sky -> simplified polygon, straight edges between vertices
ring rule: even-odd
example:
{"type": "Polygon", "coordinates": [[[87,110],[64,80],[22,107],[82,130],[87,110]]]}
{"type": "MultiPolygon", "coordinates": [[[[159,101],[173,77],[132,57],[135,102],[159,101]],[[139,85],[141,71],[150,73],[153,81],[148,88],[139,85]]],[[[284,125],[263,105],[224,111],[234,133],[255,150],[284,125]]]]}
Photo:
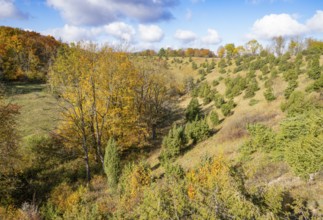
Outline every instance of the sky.
{"type": "Polygon", "coordinates": [[[157,50],[162,47],[170,47],[174,49],[193,47],[198,48],[207,48],[215,51],[219,46],[234,42],[235,46],[242,45],[254,38],[263,44],[268,44],[274,36],[282,36],[290,39],[296,37],[306,38],[311,37],[316,39],[323,40],[323,0],[0,0],[0,26],[9,26],[37,32],[46,35],[51,35],[65,42],[85,41],[86,42],[107,43],[111,45],[117,45],[126,44],[134,50],[152,49],[157,50]]]}

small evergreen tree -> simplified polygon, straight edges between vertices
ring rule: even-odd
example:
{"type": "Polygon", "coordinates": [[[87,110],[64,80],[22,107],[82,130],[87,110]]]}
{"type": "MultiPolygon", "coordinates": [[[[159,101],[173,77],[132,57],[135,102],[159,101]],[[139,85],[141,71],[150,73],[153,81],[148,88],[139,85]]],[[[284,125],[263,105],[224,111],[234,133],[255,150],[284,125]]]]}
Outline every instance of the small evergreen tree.
{"type": "Polygon", "coordinates": [[[194,144],[204,140],[208,138],[210,130],[208,125],[206,119],[201,120],[197,120],[197,119],[190,123],[187,123],[185,127],[185,134],[187,138],[188,139],[192,140],[194,144]]]}
{"type": "Polygon", "coordinates": [[[312,79],[319,79],[321,74],[321,70],[319,62],[319,56],[315,56],[312,61],[311,64],[310,68],[308,72],[309,77],[312,79]]]}
{"type": "Polygon", "coordinates": [[[119,177],[120,171],[120,159],[118,153],[117,145],[114,139],[112,138],[110,138],[107,144],[104,157],[104,171],[107,176],[108,180],[108,184],[112,187],[114,187],[117,185],[119,177]]]}
{"type": "Polygon", "coordinates": [[[172,129],[169,131],[168,135],[163,138],[162,145],[163,149],[161,155],[162,162],[164,163],[178,156],[180,153],[181,148],[185,145],[186,141],[184,133],[184,128],[183,126],[177,127],[175,124],[172,129]]]}
{"type": "Polygon", "coordinates": [[[193,98],[190,102],[186,110],[185,116],[186,114],[186,120],[188,121],[192,121],[196,119],[197,118],[199,119],[201,116],[201,112],[198,100],[196,99],[198,98],[193,98]]]}
{"type": "Polygon", "coordinates": [[[294,90],[297,88],[298,84],[296,80],[291,80],[293,81],[289,81],[288,86],[285,91],[284,94],[285,98],[288,99],[294,90]]]}
{"type": "Polygon", "coordinates": [[[216,93],[218,94],[215,94],[213,98],[215,106],[218,108],[222,108],[221,107],[225,102],[224,98],[223,97],[220,93],[216,93]]]}
{"type": "Polygon", "coordinates": [[[264,96],[267,101],[272,101],[276,99],[275,94],[274,96],[273,89],[270,87],[268,88],[264,91],[264,96]]]}
{"type": "Polygon", "coordinates": [[[213,126],[215,126],[219,124],[220,123],[219,118],[219,117],[216,111],[213,111],[211,112],[209,118],[210,116],[210,120],[213,126]]]}

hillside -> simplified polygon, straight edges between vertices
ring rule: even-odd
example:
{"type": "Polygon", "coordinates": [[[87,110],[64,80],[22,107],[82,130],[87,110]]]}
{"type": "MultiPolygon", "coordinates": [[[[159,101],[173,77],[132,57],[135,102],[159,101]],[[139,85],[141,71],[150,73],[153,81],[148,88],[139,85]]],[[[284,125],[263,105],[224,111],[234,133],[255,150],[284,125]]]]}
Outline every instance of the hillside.
{"type": "Polygon", "coordinates": [[[279,56],[264,49],[254,54],[247,51],[238,53],[225,49],[222,57],[185,57],[185,51],[181,57],[165,53],[160,56],[145,56],[117,51],[113,49],[80,44],[61,47],[49,71],[47,84],[25,84],[4,82],[6,95],[1,104],[0,112],[5,123],[16,121],[16,127],[0,127],[0,137],[3,141],[0,147],[11,146],[12,152],[1,162],[0,197],[0,217],[11,219],[167,219],[322,219],[323,201],[323,70],[322,42],[312,40],[303,51],[287,51],[279,56]],[[5,135],[9,133],[20,136],[14,144],[5,135]],[[6,163],[19,161],[13,171],[9,170],[6,163]],[[16,115],[15,103],[19,107],[20,115],[16,115]]]}
{"type": "Polygon", "coordinates": [[[51,36],[44,36],[38,33],[31,31],[27,31],[17,28],[8,27],[4,26],[0,26],[0,80],[11,81],[40,81],[45,82],[49,66],[52,62],[57,50],[62,45],[63,44],[51,36]]]}

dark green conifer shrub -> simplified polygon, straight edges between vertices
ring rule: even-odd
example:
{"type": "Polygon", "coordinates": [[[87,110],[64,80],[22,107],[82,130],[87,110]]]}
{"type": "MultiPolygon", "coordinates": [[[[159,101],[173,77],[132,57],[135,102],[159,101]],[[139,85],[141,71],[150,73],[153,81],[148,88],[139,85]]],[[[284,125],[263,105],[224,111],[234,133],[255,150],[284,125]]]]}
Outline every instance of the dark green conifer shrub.
{"type": "Polygon", "coordinates": [[[197,118],[201,118],[201,112],[199,103],[197,98],[192,98],[192,99],[189,104],[187,108],[185,114],[187,122],[188,121],[192,121],[196,119],[197,118]]]}
{"type": "Polygon", "coordinates": [[[321,70],[319,60],[319,56],[315,56],[312,60],[308,71],[308,74],[310,78],[316,80],[314,79],[319,79],[321,75],[321,70]]]}
{"type": "Polygon", "coordinates": [[[267,88],[264,92],[264,96],[267,101],[272,101],[276,99],[275,95],[274,95],[272,87],[267,88]]]}
{"type": "Polygon", "coordinates": [[[186,124],[185,129],[185,133],[188,140],[192,140],[194,144],[204,140],[208,138],[209,136],[210,129],[205,118],[201,120],[195,120],[191,122],[186,124]]]}
{"type": "Polygon", "coordinates": [[[161,161],[164,162],[171,160],[172,160],[177,157],[180,153],[181,149],[185,146],[186,142],[185,134],[184,133],[184,127],[182,126],[177,127],[175,124],[172,129],[169,131],[168,135],[163,138],[162,144],[161,161]]]}
{"type": "Polygon", "coordinates": [[[215,126],[219,124],[220,122],[218,114],[216,111],[212,111],[209,116],[211,122],[213,126],[215,126]]]}
{"type": "Polygon", "coordinates": [[[114,139],[112,138],[110,138],[108,142],[105,150],[104,161],[104,171],[107,177],[109,185],[112,187],[116,187],[116,185],[117,185],[120,173],[120,160],[118,152],[117,145],[114,139]]]}
{"type": "Polygon", "coordinates": [[[289,81],[288,86],[285,91],[284,94],[285,98],[288,99],[293,91],[297,88],[298,84],[296,80],[291,80],[293,81],[289,81]]]}

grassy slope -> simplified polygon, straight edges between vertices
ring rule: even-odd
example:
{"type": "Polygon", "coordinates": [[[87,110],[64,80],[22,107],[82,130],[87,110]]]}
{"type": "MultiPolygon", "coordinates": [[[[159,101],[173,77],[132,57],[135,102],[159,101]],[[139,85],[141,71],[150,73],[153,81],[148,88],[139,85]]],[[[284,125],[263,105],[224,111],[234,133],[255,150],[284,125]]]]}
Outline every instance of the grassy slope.
{"type": "Polygon", "coordinates": [[[20,115],[18,117],[18,128],[23,139],[27,138],[29,136],[39,134],[45,134],[54,129],[57,123],[55,119],[58,113],[57,102],[53,96],[47,92],[47,87],[43,84],[24,84],[20,83],[18,84],[9,84],[5,85],[7,92],[7,100],[12,103],[17,104],[21,107],[20,111],[20,115]]]}
{"type": "MultiPolygon", "coordinates": [[[[261,122],[277,130],[280,121],[285,117],[284,113],[280,111],[280,105],[284,98],[284,91],[288,84],[279,76],[274,82],[273,88],[277,99],[269,103],[265,100],[263,95],[264,87],[264,81],[258,80],[260,89],[253,98],[260,102],[252,106],[249,105],[250,99],[243,99],[243,93],[233,99],[237,105],[232,116],[227,117],[220,125],[216,127],[217,132],[205,141],[198,144],[181,156],[176,162],[183,166],[184,169],[189,169],[195,167],[205,155],[210,156],[222,154],[229,158],[230,161],[235,161],[239,155],[238,150],[248,136],[245,127],[246,123],[251,122],[261,122]]],[[[20,131],[23,138],[36,134],[45,134],[50,130],[54,129],[57,123],[55,120],[58,112],[56,99],[46,91],[46,85],[28,84],[12,84],[5,87],[9,93],[8,100],[21,106],[21,113],[18,117],[20,131]]],[[[292,175],[285,163],[275,163],[267,160],[264,155],[257,155],[259,156],[248,164],[248,173],[250,180],[249,184],[275,184],[292,189],[295,193],[305,195],[314,198],[323,204],[323,181],[317,181],[309,187],[307,183],[292,175]]],[[[169,60],[170,69],[173,74],[176,81],[180,82],[190,76],[197,80],[200,77],[197,72],[198,70],[193,71],[188,58],[184,58],[181,64],[173,62],[171,57],[169,60]]],[[[216,68],[213,72],[207,75],[205,80],[211,85],[213,80],[221,77],[226,78],[228,75],[218,73],[216,68]]],[[[311,81],[304,73],[298,78],[299,86],[297,89],[304,90],[311,81]]],[[[185,95],[180,97],[178,105],[181,112],[185,109],[191,99],[190,95],[185,95]]],[[[158,164],[159,151],[155,150],[148,160],[152,167],[158,164]]],[[[212,103],[202,107],[205,112],[215,109],[223,119],[221,111],[215,108],[212,103]]],[[[225,90],[224,80],[221,80],[219,85],[215,87],[219,93],[224,94],[225,90]]],[[[204,62],[206,58],[192,58],[198,65],[204,62]]],[[[156,176],[160,175],[163,171],[161,167],[154,171],[156,176]]],[[[242,76],[246,74],[245,72],[239,72],[242,76]]],[[[230,73],[231,76],[239,75],[230,73]]],[[[229,67],[230,70],[235,67],[229,67]]],[[[257,75],[261,74],[257,71],[257,75]]]]}
{"type": "MultiPolygon", "coordinates": [[[[237,105],[234,109],[234,114],[224,119],[222,123],[216,128],[217,132],[208,139],[198,144],[177,159],[176,163],[180,164],[185,169],[189,169],[198,165],[204,156],[211,156],[221,154],[226,156],[232,162],[236,161],[239,156],[238,149],[244,142],[249,137],[245,127],[247,123],[259,122],[271,127],[276,131],[279,127],[279,123],[285,118],[285,114],[281,111],[280,106],[283,101],[285,101],[284,95],[284,91],[287,87],[287,82],[284,81],[281,74],[274,80],[273,88],[276,100],[269,102],[266,101],[263,94],[264,90],[264,80],[259,80],[260,71],[256,71],[257,79],[260,89],[252,99],[260,101],[253,106],[249,106],[250,98],[246,99],[243,98],[244,92],[233,99],[237,105]]],[[[273,184],[288,189],[293,193],[315,199],[320,203],[320,207],[323,207],[323,178],[322,176],[309,186],[307,182],[302,180],[291,173],[286,163],[270,161],[265,155],[258,155],[253,160],[246,164],[247,174],[249,178],[248,184],[273,184]]],[[[182,64],[171,62],[173,58],[169,58],[170,69],[178,79],[184,79],[188,76],[192,76],[195,79],[201,78],[198,74],[198,70],[193,70],[186,57],[182,64]]],[[[229,76],[234,77],[238,75],[245,76],[246,72],[232,73],[234,66],[227,67],[227,69],[231,69],[231,73],[219,74],[217,66],[213,72],[208,74],[205,80],[212,86],[212,81],[221,77],[225,78],[229,76]]],[[[313,81],[308,78],[306,74],[301,74],[298,79],[299,86],[296,90],[303,90],[313,81]]],[[[178,105],[180,109],[184,110],[192,97],[188,94],[180,98],[178,105]]],[[[224,118],[220,109],[217,109],[211,102],[211,104],[201,106],[205,113],[215,109],[220,117],[224,118]]],[[[159,153],[158,151],[151,155],[148,159],[152,166],[157,166],[159,153]]],[[[219,93],[224,94],[225,90],[224,80],[221,80],[220,83],[216,88],[219,93]]],[[[204,62],[206,58],[192,58],[198,65],[204,62]]],[[[155,171],[155,175],[159,176],[163,171],[161,167],[155,171]]],[[[201,99],[199,104],[203,103],[201,99]]],[[[210,58],[207,62],[211,62],[210,58]]]]}

